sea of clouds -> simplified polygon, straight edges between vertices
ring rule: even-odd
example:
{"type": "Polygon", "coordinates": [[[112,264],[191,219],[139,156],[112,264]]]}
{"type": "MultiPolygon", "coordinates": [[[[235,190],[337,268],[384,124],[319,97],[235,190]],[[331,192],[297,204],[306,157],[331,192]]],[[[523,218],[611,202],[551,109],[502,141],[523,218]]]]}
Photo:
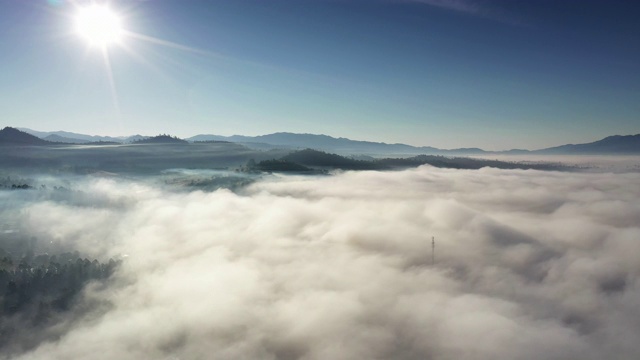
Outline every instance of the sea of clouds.
{"type": "Polygon", "coordinates": [[[18,359],[399,359],[459,360],[464,359],[640,359],[640,173],[570,173],[491,169],[449,170],[426,167],[398,172],[347,172],[325,177],[275,177],[260,181],[241,191],[180,192],[137,181],[94,179],[81,183],[82,194],[62,199],[31,199],[23,203],[19,215],[20,228],[41,240],[71,247],[90,257],[125,259],[109,288],[87,286],[82,302],[98,299],[107,304],[65,325],[62,332],[30,351],[14,356],[18,359]],[[435,264],[432,264],[432,235],[435,239],[435,264]]]}

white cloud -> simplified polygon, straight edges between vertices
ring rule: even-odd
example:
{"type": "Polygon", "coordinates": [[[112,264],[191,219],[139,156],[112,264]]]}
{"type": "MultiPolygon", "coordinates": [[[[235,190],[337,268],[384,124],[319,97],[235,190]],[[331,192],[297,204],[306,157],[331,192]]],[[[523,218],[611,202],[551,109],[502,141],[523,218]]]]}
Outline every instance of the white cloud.
{"type": "Polygon", "coordinates": [[[24,225],[40,237],[67,241],[88,254],[102,257],[128,253],[115,286],[87,294],[108,299],[113,305],[94,319],[79,322],[61,338],[22,355],[22,359],[194,359],[201,358],[236,359],[634,359],[639,357],[640,291],[638,286],[640,238],[640,174],[585,174],[485,169],[477,171],[446,170],[425,167],[401,172],[349,172],[327,177],[285,177],[256,183],[237,195],[229,191],[177,193],[137,183],[102,181],[88,183],[84,200],[37,202],[27,207],[24,225]],[[431,265],[431,236],[436,236],[436,266],[431,265]]]}

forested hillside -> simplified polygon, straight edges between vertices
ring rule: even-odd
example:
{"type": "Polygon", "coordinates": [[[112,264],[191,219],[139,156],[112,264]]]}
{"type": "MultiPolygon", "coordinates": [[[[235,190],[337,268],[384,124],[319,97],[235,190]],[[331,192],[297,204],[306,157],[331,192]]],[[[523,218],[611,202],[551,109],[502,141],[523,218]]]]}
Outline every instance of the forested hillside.
{"type": "Polygon", "coordinates": [[[0,248],[0,350],[9,352],[27,348],[37,343],[38,337],[55,324],[63,316],[73,312],[75,316],[83,316],[83,308],[78,308],[78,299],[82,291],[89,283],[104,284],[114,273],[120,262],[112,259],[106,262],[84,258],[77,252],[67,252],[54,255],[44,254],[34,255],[33,250],[16,257],[4,249],[0,248]],[[25,329],[34,331],[25,337],[25,329]]]}

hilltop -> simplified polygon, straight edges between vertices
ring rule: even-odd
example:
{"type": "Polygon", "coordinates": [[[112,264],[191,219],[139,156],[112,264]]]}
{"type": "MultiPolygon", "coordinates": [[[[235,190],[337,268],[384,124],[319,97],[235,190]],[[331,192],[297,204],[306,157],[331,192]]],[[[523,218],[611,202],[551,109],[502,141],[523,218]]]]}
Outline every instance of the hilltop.
{"type": "Polygon", "coordinates": [[[188,144],[189,142],[185,140],[170,135],[162,134],[154,137],[144,138],[134,141],[133,144],[188,144]]]}
{"type": "Polygon", "coordinates": [[[52,145],[52,143],[50,142],[14,128],[10,127],[6,127],[0,131],[0,145],[52,145]]]}

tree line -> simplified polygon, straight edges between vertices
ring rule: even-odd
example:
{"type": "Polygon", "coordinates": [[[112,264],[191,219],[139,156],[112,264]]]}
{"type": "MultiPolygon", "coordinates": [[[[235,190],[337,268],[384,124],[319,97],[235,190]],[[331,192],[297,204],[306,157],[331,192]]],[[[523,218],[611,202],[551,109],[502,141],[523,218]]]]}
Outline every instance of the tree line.
{"type": "Polygon", "coordinates": [[[14,258],[7,252],[0,248],[0,349],[8,345],[20,330],[29,329],[42,329],[51,325],[62,314],[71,310],[74,306],[83,288],[90,282],[104,282],[112,276],[120,264],[120,260],[111,259],[106,262],[101,262],[96,259],[91,260],[81,257],[78,252],[68,252],[55,255],[42,254],[35,256],[31,253],[24,254],[19,258],[14,258]]]}

